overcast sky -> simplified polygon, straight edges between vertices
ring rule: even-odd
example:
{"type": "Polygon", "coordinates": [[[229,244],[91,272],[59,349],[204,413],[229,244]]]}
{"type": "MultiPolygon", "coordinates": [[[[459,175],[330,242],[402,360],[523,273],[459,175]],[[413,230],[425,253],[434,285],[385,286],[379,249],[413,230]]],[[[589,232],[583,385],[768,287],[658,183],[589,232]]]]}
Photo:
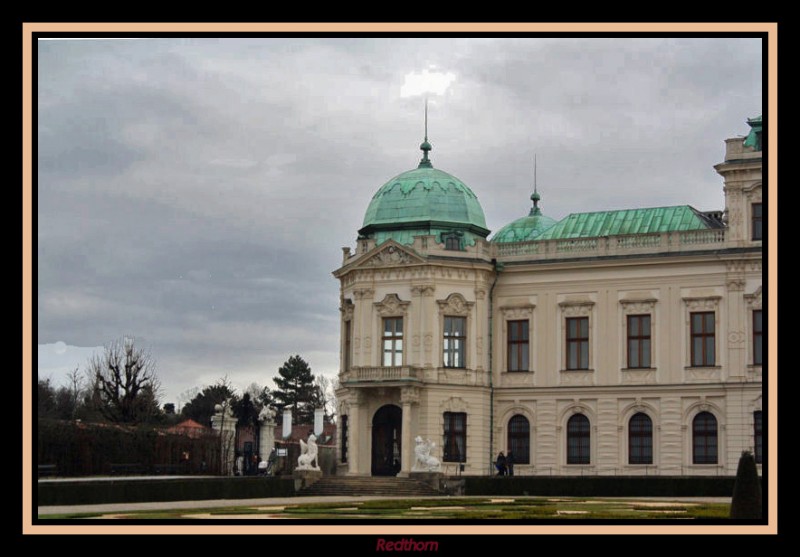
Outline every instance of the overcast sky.
{"type": "Polygon", "coordinates": [[[65,371],[84,364],[93,349],[121,336],[133,336],[154,354],[163,386],[162,402],[186,403],[181,394],[227,376],[240,390],[255,382],[272,387],[277,368],[292,354],[301,354],[316,373],[335,375],[338,370],[338,283],[330,274],[341,262],[341,246],[352,246],[371,197],[390,177],[417,166],[423,132],[423,85],[435,92],[430,95],[429,126],[433,165],[462,179],[477,194],[492,232],[529,211],[536,152],[542,212],[558,220],[572,212],[688,204],[700,210],[723,209],[722,181],[712,167],[723,160],[725,138],[747,134],[746,119],[762,113],[762,45],[759,39],[571,38],[270,38],[38,41],[38,373],[60,384],[65,371]]]}

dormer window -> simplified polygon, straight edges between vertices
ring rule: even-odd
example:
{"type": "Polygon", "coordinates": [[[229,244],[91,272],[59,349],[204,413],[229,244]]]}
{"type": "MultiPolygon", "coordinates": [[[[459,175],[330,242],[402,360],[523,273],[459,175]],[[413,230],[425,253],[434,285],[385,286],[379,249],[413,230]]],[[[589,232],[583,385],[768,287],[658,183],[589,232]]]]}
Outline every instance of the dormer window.
{"type": "Polygon", "coordinates": [[[452,232],[450,233],[442,233],[442,239],[446,250],[455,251],[463,251],[462,242],[462,236],[464,235],[457,232],[452,232]]]}

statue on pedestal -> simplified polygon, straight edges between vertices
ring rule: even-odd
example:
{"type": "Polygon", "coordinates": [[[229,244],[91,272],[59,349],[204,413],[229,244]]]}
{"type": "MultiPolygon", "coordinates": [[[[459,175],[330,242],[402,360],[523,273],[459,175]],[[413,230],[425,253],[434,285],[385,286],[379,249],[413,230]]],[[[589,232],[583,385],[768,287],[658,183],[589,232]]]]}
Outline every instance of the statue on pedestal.
{"type": "Polygon", "coordinates": [[[416,442],[415,453],[416,459],[411,471],[439,472],[440,468],[440,460],[430,454],[435,445],[429,440],[424,440],[418,435],[415,440],[416,442]]]}
{"type": "Polygon", "coordinates": [[[297,470],[320,470],[317,459],[318,455],[318,449],[315,435],[311,434],[308,439],[307,443],[300,439],[301,454],[298,458],[297,470]]]}

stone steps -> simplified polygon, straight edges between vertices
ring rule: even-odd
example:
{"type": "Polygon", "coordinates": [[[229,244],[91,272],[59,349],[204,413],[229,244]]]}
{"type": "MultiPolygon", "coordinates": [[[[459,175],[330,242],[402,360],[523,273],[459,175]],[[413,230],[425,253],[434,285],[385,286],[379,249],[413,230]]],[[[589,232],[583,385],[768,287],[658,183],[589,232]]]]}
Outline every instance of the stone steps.
{"type": "Polygon", "coordinates": [[[438,495],[437,491],[427,484],[408,478],[361,477],[343,476],[327,476],[299,492],[299,495],[349,495],[356,496],[373,495],[412,496],[438,495]]]}

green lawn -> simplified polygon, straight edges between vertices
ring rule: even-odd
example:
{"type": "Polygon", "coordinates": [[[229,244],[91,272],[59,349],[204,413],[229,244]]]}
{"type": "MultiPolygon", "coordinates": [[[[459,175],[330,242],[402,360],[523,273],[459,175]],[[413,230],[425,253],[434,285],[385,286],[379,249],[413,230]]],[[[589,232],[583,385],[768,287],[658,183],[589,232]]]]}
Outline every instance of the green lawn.
{"type": "Polygon", "coordinates": [[[395,520],[399,519],[522,520],[561,519],[565,520],[584,519],[725,519],[729,517],[730,503],[695,503],[593,498],[486,497],[481,498],[403,499],[297,504],[274,506],[244,506],[217,508],[129,512],[39,515],[39,519],[90,519],[97,518],[138,520],[157,519],[220,519],[224,518],[261,519],[342,519],[348,520],[371,519],[395,520]]]}

